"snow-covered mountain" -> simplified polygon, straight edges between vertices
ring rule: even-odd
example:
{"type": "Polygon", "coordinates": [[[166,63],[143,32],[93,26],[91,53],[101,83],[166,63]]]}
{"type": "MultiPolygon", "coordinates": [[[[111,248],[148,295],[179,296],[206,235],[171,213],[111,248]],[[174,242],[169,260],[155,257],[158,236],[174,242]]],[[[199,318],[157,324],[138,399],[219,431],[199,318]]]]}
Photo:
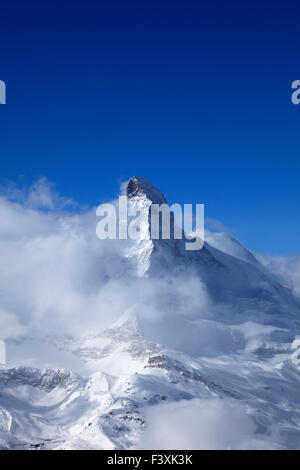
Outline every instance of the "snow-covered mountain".
{"type": "MultiPolygon", "coordinates": [[[[190,448],[300,448],[300,301],[282,284],[251,253],[235,240],[211,235],[201,251],[185,251],[185,239],[151,240],[149,211],[152,203],[166,203],[164,195],[142,177],[133,177],[127,185],[127,195],[134,206],[140,210],[143,218],[140,235],[124,253],[124,259],[133,263],[135,275],[124,272],[132,305],[106,329],[81,336],[51,335],[40,338],[24,338],[11,344],[10,348],[20,360],[18,366],[0,369],[0,448],[60,449],[123,449],[176,446],[175,435],[182,434],[181,445],[190,448]],[[47,350],[61,368],[32,368],[25,362],[30,350],[47,350]],[[177,426],[170,416],[179,416],[177,426]],[[157,440],[152,439],[159,434],[159,428],[164,430],[157,440]],[[189,435],[190,428],[191,438],[186,441],[183,435],[189,435]],[[207,442],[207,434],[211,433],[211,439],[207,442]]],[[[42,362],[47,365],[50,359],[43,356],[42,362]]]]}

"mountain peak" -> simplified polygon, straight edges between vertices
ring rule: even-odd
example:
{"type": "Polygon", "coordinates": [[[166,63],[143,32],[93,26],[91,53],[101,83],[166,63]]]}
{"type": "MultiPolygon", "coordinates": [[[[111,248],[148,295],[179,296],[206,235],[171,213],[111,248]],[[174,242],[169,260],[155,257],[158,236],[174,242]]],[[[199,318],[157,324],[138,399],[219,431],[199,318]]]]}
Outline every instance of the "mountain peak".
{"type": "Polygon", "coordinates": [[[135,176],[131,178],[127,185],[126,194],[128,198],[132,198],[138,196],[146,196],[152,203],[157,204],[162,204],[167,202],[163,194],[142,176],[135,176]]]}

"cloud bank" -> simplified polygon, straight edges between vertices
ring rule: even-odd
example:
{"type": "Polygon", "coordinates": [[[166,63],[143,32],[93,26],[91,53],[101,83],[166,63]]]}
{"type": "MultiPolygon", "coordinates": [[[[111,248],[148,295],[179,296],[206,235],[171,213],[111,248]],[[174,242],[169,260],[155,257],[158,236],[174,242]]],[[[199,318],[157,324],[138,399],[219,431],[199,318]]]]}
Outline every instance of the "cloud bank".
{"type": "Polygon", "coordinates": [[[109,315],[113,318],[118,308],[118,298],[111,295],[114,286],[109,281],[118,277],[127,266],[122,253],[123,247],[120,242],[100,242],[95,236],[96,218],[94,210],[84,211],[70,209],[70,201],[60,197],[45,179],[41,179],[27,190],[21,190],[11,186],[2,189],[0,199],[0,250],[2,262],[0,268],[0,296],[1,322],[6,326],[0,329],[2,339],[17,337],[21,334],[48,333],[57,333],[83,332],[92,326],[101,327],[109,315]]]}
{"type": "Polygon", "coordinates": [[[151,322],[159,317],[163,318],[173,315],[191,318],[196,314],[204,315],[211,307],[206,291],[200,280],[191,275],[180,278],[171,276],[159,281],[144,279],[136,279],[134,261],[124,255],[132,242],[128,240],[99,240],[96,236],[97,217],[95,208],[83,210],[72,201],[61,197],[47,180],[42,178],[29,188],[20,189],[11,184],[1,188],[0,203],[0,250],[2,262],[0,268],[0,339],[18,338],[23,335],[28,336],[83,334],[99,331],[112,323],[134,303],[145,320],[151,322]]]}
{"type": "Polygon", "coordinates": [[[252,419],[247,413],[245,407],[238,403],[227,399],[219,399],[198,399],[154,406],[146,414],[147,425],[139,446],[142,449],[194,449],[205,450],[247,449],[270,448],[269,444],[256,434],[256,427],[252,419]]]}

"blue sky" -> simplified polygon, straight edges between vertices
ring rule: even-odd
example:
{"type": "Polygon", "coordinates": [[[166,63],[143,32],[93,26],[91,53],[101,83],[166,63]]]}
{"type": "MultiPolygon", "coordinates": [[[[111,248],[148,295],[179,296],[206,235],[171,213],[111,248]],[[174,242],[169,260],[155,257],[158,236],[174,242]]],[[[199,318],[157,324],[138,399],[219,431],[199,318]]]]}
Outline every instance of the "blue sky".
{"type": "Polygon", "coordinates": [[[7,105],[0,105],[0,139],[1,177],[29,184],[41,175],[56,183],[56,189],[63,195],[84,204],[96,205],[117,195],[120,182],[135,174],[144,176],[163,191],[170,203],[205,203],[207,217],[219,220],[233,231],[234,235],[254,251],[276,254],[291,255],[299,253],[300,216],[300,156],[299,151],[300,107],[291,103],[291,82],[300,78],[299,35],[299,7],[296,3],[256,2],[127,2],[113,0],[109,2],[8,2],[1,6],[0,27],[0,78],[7,84],[7,105]]]}

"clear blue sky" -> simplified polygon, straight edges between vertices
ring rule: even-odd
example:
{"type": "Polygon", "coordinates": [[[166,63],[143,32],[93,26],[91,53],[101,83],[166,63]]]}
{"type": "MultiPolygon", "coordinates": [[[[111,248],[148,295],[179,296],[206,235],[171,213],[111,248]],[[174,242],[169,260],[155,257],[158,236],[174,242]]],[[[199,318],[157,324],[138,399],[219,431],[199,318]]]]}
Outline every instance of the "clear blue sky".
{"type": "Polygon", "coordinates": [[[164,192],[169,202],[205,203],[207,216],[222,221],[249,249],[269,253],[291,255],[299,253],[300,217],[300,107],[291,104],[291,82],[300,78],[300,6],[296,2],[154,1],[33,2],[29,1],[2,2],[0,20],[0,78],[7,83],[7,105],[0,105],[0,137],[1,177],[15,179],[22,174],[27,184],[42,175],[53,181],[58,191],[84,204],[94,205],[117,194],[119,182],[135,174],[143,175],[164,192]]]}

